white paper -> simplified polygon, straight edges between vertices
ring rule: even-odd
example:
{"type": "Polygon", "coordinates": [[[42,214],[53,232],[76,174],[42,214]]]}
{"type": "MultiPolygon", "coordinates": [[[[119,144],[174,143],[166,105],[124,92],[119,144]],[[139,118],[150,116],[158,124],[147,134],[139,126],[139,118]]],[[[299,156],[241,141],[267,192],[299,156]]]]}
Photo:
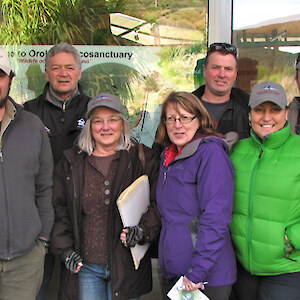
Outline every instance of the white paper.
{"type": "MultiPolygon", "coordinates": [[[[147,175],[143,175],[137,179],[128,187],[122,192],[117,201],[117,204],[124,227],[129,226],[133,226],[138,225],[141,217],[147,210],[150,204],[150,191],[149,180],[147,175]]],[[[140,261],[144,256],[150,246],[150,242],[143,245],[136,244],[135,247],[130,248],[134,263],[136,269],[138,269],[140,261]]]]}
{"type": "Polygon", "coordinates": [[[191,296],[190,298],[184,297],[180,298],[180,287],[182,287],[183,283],[183,277],[182,275],[179,279],[168,293],[167,296],[172,300],[183,300],[186,298],[186,299],[201,300],[209,300],[209,298],[199,290],[197,290],[190,292],[191,296]]]}

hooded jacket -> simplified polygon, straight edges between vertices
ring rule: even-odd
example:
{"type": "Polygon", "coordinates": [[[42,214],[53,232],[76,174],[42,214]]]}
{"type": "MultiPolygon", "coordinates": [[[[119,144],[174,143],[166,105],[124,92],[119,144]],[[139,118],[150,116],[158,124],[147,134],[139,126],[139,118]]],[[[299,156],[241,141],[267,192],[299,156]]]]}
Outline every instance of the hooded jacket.
{"type": "MultiPolygon", "coordinates": [[[[151,205],[148,210],[142,217],[139,225],[143,228],[146,243],[151,242],[157,239],[160,231],[160,217],[156,206],[155,195],[155,191],[158,169],[158,163],[151,149],[144,146],[146,164],[144,170],[138,155],[137,147],[133,145],[129,151],[121,150],[116,174],[112,188],[112,198],[114,202],[111,204],[110,221],[107,234],[108,238],[108,254],[110,254],[111,285],[112,299],[118,299],[125,300],[138,297],[152,290],[152,277],[150,256],[148,251],[142,260],[138,269],[135,271],[130,249],[124,247],[120,239],[120,234],[122,231],[123,225],[117,208],[116,201],[120,193],[136,179],[144,174],[148,174],[151,190],[151,205]]],[[[84,177],[84,164],[87,154],[79,151],[79,147],[74,147],[64,152],[63,158],[56,167],[54,179],[54,205],[56,216],[55,223],[53,228],[51,244],[53,253],[59,256],[63,262],[71,249],[80,255],[81,215],[81,197],[83,189],[84,177]]],[[[76,275],[67,275],[64,288],[67,293],[71,289],[76,289],[74,282],[76,275]]],[[[61,295],[60,299],[70,299],[65,295],[61,295]]],[[[77,299],[76,294],[73,299],[77,299]]]]}
{"type": "Polygon", "coordinates": [[[0,260],[11,260],[22,256],[31,251],[36,244],[36,240],[41,237],[49,240],[54,218],[54,213],[52,205],[53,160],[49,140],[42,123],[38,117],[24,110],[22,106],[16,103],[9,97],[6,106],[6,112],[2,121],[0,141],[0,256],[0,260]]]}
{"type": "Polygon", "coordinates": [[[193,140],[184,147],[182,151],[167,167],[163,165],[163,158],[160,167],[157,191],[157,202],[162,221],[162,228],[159,243],[159,261],[164,279],[172,279],[184,275],[194,283],[208,281],[208,285],[217,286],[229,285],[234,283],[236,279],[236,266],[235,257],[230,235],[229,226],[231,219],[233,195],[233,167],[227,153],[228,147],[222,139],[210,136],[193,140]]]}
{"type": "Polygon", "coordinates": [[[233,241],[235,246],[237,258],[246,270],[252,274],[263,276],[296,272],[300,272],[300,151],[300,137],[291,133],[290,124],[285,127],[267,136],[261,142],[252,131],[251,137],[238,142],[234,147],[230,156],[233,162],[235,170],[235,191],[233,213],[231,228],[233,241]],[[293,253],[286,253],[285,246],[285,234],[294,248],[293,253]]]}

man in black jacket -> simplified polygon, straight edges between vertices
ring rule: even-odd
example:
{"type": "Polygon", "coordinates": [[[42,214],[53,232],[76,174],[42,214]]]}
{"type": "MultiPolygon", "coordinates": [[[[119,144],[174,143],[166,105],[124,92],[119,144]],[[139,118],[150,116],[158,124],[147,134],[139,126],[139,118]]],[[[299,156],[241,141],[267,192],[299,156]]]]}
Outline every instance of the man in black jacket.
{"type": "Polygon", "coordinates": [[[72,147],[85,123],[85,115],[87,104],[90,98],[84,94],[82,89],[78,82],[81,77],[81,61],[79,53],[72,45],[65,43],[61,43],[51,48],[47,55],[45,62],[45,74],[48,82],[45,87],[43,94],[37,98],[24,103],[25,109],[39,116],[43,122],[50,138],[51,145],[55,164],[60,160],[63,150],[67,149],[72,147]]]}
{"type": "MultiPolygon", "coordinates": [[[[82,89],[78,83],[81,77],[81,62],[80,55],[76,49],[71,45],[66,43],[60,43],[51,48],[47,55],[45,62],[45,74],[48,82],[45,87],[43,94],[33,100],[24,103],[25,109],[39,116],[42,121],[49,136],[55,165],[61,158],[64,150],[72,147],[85,123],[85,115],[88,101],[91,99],[84,94],[82,89]]],[[[43,283],[37,299],[46,299],[46,293],[53,269],[55,258],[50,252],[46,257],[43,283]]]]}
{"type": "Polygon", "coordinates": [[[201,86],[193,92],[202,102],[214,119],[217,127],[218,132],[224,134],[230,131],[234,131],[238,133],[240,139],[245,138],[249,136],[250,129],[248,117],[248,107],[249,95],[241,89],[235,88],[233,86],[236,80],[238,68],[237,57],[237,50],[235,46],[227,43],[212,43],[208,49],[203,68],[203,74],[206,81],[205,85],[201,86]]]}
{"type": "MultiPolygon", "coordinates": [[[[250,129],[248,115],[248,108],[249,96],[245,91],[233,87],[237,76],[238,67],[237,58],[237,50],[235,46],[227,43],[215,43],[210,45],[206,57],[204,61],[203,72],[206,81],[205,85],[201,86],[193,92],[199,99],[213,118],[218,132],[224,134],[228,132],[233,131],[238,134],[239,139],[249,137],[250,133],[250,129]]],[[[154,142],[152,147],[158,158],[163,150],[164,146],[154,142]]]]}

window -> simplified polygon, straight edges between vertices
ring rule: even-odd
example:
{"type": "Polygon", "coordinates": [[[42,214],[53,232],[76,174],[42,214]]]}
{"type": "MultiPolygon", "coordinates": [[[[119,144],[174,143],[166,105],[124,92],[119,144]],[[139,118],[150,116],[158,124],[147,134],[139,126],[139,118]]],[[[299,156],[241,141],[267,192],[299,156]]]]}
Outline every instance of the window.
{"type": "MultiPolygon", "coordinates": [[[[111,38],[107,38],[107,45],[81,45],[75,46],[80,52],[82,60],[82,78],[80,82],[86,94],[93,97],[102,92],[118,94],[127,110],[134,137],[139,141],[151,147],[160,115],[160,105],[170,91],[175,90],[193,91],[195,89],[194,82],[194,72],[197,61],[205,56],[207,43],[208,0],[185,0],[181,1],[151,0],[131,0],[119,11],[110,11],[109,16],[109,22],[103,22],[106,27],[109,23],[111,38]]],[[[45,84],[44,71],[44,61],[47,51],[52,47],[48,45],[32,46],[12,46],[7,48],[12,60],[13,68],[17,74],[12,87],[12,95],[20,104],[41,94],[45,84]]],[[[97,40],[94,36],[90,40],[97,40]]]]}
{"type": "Polygon", "coordinates": [[[263,1],[257,0],[233,0],[233,43],[239,48],[239,72],[237,82],[237,86],[249,92],[251,91],[251,87],[258,81],[271,80],[280,83],[286,90],[289,102],[294,96],[298,94],[295,81],[295,65],[296,53],[300,52],[300,1],[290,0],[283,1],[279,0],[267,0],[263,1]]]}

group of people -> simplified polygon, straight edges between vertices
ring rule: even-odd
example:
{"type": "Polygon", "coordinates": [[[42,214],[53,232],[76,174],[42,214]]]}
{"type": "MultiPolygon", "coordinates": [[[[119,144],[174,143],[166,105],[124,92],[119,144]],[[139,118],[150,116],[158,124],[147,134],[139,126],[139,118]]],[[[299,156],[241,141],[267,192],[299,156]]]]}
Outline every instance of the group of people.
{"type": "MultiPolygon", "coordinates": [[[[5,50],[0,49],[0,209],[0,299],[45,299],[56,256],[61,261],[59,299],[101,300],[110,299],[136,299],[152,290],[151,251],[147,252],[136,270],[129,249],[138,244],[158,242],[158,257],[162,278],[161,288],[163,299],[169,299],[167,293],[182,276],[182,289],[188,293],[200,289],[211,300],[295,300],[300,298],[300,158],[297,149],[300,145],[299,128],[299,99],[295,97],[289,109],[286,94],[282,86],[272,81],[267,81],[256,84],[249,95],[234,86],[238,71],[237,50],[233,44],[215,43],[209,46],[203,68],[205,84],[193,92],[171,92],[163,102],[154,149],[139,144],[131,138],[129,124],[118,96],[102,93],[91,99],[84,94],[78,82],[81,77],[81,61],[77,49],[66,43],[60,43],[49,50],[45,63],[46,85],[43,95],[20,106],[8,95],[14,75],[5,50]],[[139,177],[144,174],[148,176],[150,185],[150,205],[136,226],[124,227],[116,203],[118,196],[139,177]]],[[[300,91],[300,54],[296,64],[296,80],[300,91]]]]}

